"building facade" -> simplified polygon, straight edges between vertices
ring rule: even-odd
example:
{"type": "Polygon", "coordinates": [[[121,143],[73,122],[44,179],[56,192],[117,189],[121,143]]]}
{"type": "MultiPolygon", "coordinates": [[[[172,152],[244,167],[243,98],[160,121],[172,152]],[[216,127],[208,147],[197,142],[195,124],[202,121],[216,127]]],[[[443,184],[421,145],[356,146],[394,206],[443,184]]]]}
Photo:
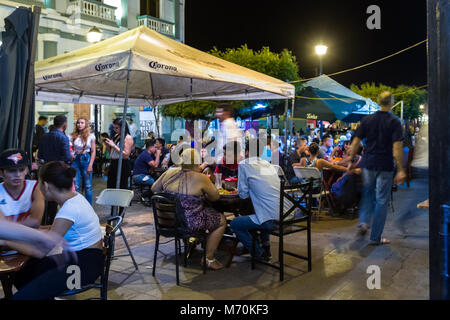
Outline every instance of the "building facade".
{"type": "MultiPolygon", "coordinates": [[[[0,31],[4,31],[4,19],[17,7],[22,6],[29,7],[35,5],[41,7],[36,60],[41,60],[72,51],[90,45],[86,37],[89,30],[94,26],[102,32],[102,39],[110,38],[128,30],[144,25],[171,38],[184,43],[184,0],[105,0],[101,1],[93,0],[0,0],[0,31]]],[[[83,117],[88,119],[92,125],[97,114],[99,132],[108,132],[108,128],[113,119],[123,115],[123,107],[103,105],[99,107],[92,105],[61,103],[53,101],[40,102],[36,100],[36,119],[40,116],[47,116],[50,124],[56,115],[63,114],[68,118],[68,133],[73,130],[76,119],[83,117]]],[[[174,120],[166,119],[157,124],[153,112],[146,106],[130,107],[127,112],[129,117],[133,118],[134,122],[142,126],[141,135],[144,140],[148,130],[157,131],[156,125],[161,129],[174,120]]]]}

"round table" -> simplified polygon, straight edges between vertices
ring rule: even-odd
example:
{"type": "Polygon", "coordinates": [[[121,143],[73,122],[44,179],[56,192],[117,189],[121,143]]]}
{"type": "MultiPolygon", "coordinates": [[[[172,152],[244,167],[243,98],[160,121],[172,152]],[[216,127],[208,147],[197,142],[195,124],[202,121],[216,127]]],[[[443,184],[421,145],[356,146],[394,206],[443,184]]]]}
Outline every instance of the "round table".
{"type": "Polygon", "coordinates": [[[254,210],[252,202],[250,198],[244,199],[240,198],[238,194],[229,194],[225,195],[220,195],[220,199],[212,203],[212,206],[218,211],[223,213],[226,212],[232,212],[235,216],[240,215],[247,215],[254,214],[254,210]]]}
{"type": "Polygon", "coordinates": [[[12,293],[12,289],[14,278],[15,273],[22,269],[26,263],[31,257],[24,255],[16,253],[18,254],[6,255],[0,255],[0,278],[5,296],[5,298],[9,298],[13,295],[12,293]]]}

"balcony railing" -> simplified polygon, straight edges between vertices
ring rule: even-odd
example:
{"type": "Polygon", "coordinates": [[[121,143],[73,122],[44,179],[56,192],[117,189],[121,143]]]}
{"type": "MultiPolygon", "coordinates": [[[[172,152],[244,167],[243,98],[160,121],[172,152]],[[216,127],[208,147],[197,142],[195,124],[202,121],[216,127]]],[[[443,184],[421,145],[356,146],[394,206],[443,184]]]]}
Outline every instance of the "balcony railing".
{"type": "Polygon", "coordinates": [[[110,6],[94,0],[71,0],[68,7],[66,13],[71,15],[76,14],[82,14],[109,21],[114,22],[115,20],[115,13],[116,7],[110,6]]]}
{"type": "Polygon", "coordinates": [[[149,28],[165,35],[167,35],[173,37],[175,36],[175,24],[171,22],[165,21],[148,15],[138,16],[138,25],[141,26],[143,25],[149,28]]]}

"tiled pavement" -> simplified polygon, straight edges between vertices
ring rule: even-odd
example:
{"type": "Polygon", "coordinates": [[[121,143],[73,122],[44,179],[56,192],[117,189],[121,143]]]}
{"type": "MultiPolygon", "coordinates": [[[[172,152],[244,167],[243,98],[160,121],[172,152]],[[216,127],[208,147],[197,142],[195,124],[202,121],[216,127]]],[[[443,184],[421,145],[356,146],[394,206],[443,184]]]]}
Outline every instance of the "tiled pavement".
{"type": "MultiPolygon", "coordinates": [[[[108,299],[129,300],[153,300],[165,299],[169,300],[226,299],[240,300],[289,299],[429,299],[428,264],[428,210],[415,209],[415,204],[427,198],[427,185],[425,180],[414,180],[409,189],[402,185],[394,195],[395,213],[389,212],[384,234],[393,242],[389,245],[370,247],[367,239],[359,240],[355,237],[357,220],[340,219],[322,215],[322,219],[312,223],[312,272],[307,273],[307,263],[285,255],[285,281],[279,282],[277,270],[265,266],[257,265],[256,269],[252,270],[247,256],[236,257],[230,268],[217,271],[209,271],[203,276],[200,264],[201,251],[195,251],[186,268],[180,265],[180,286],[176,285],[175,278],[174,247],[173,242],[160,246],[162,252],[157,255],[156,278],[152,276],[153,251],[154,247],[154,231],[151,209],[135,202],[127,212],[124,230],[139,265],[139,271],[135,271],[130,258],[125,256],[114,259],[111,266],[108,299]],[[408,237],[404,237],[394,226],[393,221],[406,206],[411,207],[415,217],[406,225],[408,237]],[[368,290],[366,283],[369,276],[366,269],[371,265],[378,265],[381,271],[381,289],[368,290]]],[[[298,233],[285,237],[285,247],[294,251],[305,252],[306,234],[298,233]]],[[[88,297],[98,296],[97,291],[90,291],[69,299],[84,299],[88,297]]],[[[109,216],[109,210],[95,207],[102,222],[109,216]]],[[[116,240],[116,255],[126,253],[121,239],[116,240]]],[[[272,256],[277,257],[277,238],[272,238],[272,256]]],[[[97,178],[96,193],[104,187],[97,178]]],[[[218,252],[218,258],[224,259],[223,253],[218,252]]]]}

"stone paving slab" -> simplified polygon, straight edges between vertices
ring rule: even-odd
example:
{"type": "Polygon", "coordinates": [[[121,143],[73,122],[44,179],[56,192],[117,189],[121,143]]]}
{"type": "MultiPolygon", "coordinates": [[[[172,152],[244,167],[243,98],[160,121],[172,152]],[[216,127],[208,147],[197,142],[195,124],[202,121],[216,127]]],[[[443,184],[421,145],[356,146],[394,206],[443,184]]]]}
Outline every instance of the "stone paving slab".
{"type": "MultiPolygon", "coordinates": [[[[200,265],[201,249],[195,250],[185,269],[180,256],[180,286],[176,286],[174,247],[173,242],[160,246],[156,268],[156,277],[152,276],[154,244],[155,236],[151,209],[134,202],[127,212],[123,229],[132,247],[133,253],[139,265],[139,271],[136,271],[129,256],[117,257],[112,261],[109,279],[108,299],[119,300],[182,300],[217,299],[250,300],[281,299],[293,300],[308,299],[331,299],[335,300],[348,299],[391,299],[395,300],[412,299],[429,299],[428,228],[428,211],[418,209],[412,206],[412,202],[419,202],[427,198],[427,186],[425,181],[414,179],[409,189],[403,186],[394,194],[395,213],[389,212],[384,234],[393,243],[382,246],[368,246],[368,239],[356,238],[357,220],[334,218],[322,215],[321,220],[312,223],[312,272],[307,272],[307,262],[285,255],[285,281],[279,282],[278,270],[258,264],[255,270],[251,270],[248,256],[235,257],[230,268],[217,271],[208,270],[204,276],[200,265]],[[369,275],[366,268],[371,265],[379,265],[381,272],[381,290],[368,290],[366,283],[369,275]],[[411,208],[414,218],[405,224],[407,231],[406,237],[396,229],[393,222],[406,207],[411,208]]],[[[295,252],[306,253],[306,233],[298,233],[285,237],[285,248],[295,252]]],[[[98,296],[98,291],[90,291],[68,299],[84,299],[98,296]]],[[[127,253],[122,241],[119,237],[116,241],[116,256],[127,253]]],[[[97,207],[96,211],[103,223],[110,214],[108,209],[97,207]]],[[[272,256],[276,261],[278,246],[278,238],[271,237],[272,256]]],[[[218,259],[225,259],[224,254],[219,252],[218,259]]]]}

